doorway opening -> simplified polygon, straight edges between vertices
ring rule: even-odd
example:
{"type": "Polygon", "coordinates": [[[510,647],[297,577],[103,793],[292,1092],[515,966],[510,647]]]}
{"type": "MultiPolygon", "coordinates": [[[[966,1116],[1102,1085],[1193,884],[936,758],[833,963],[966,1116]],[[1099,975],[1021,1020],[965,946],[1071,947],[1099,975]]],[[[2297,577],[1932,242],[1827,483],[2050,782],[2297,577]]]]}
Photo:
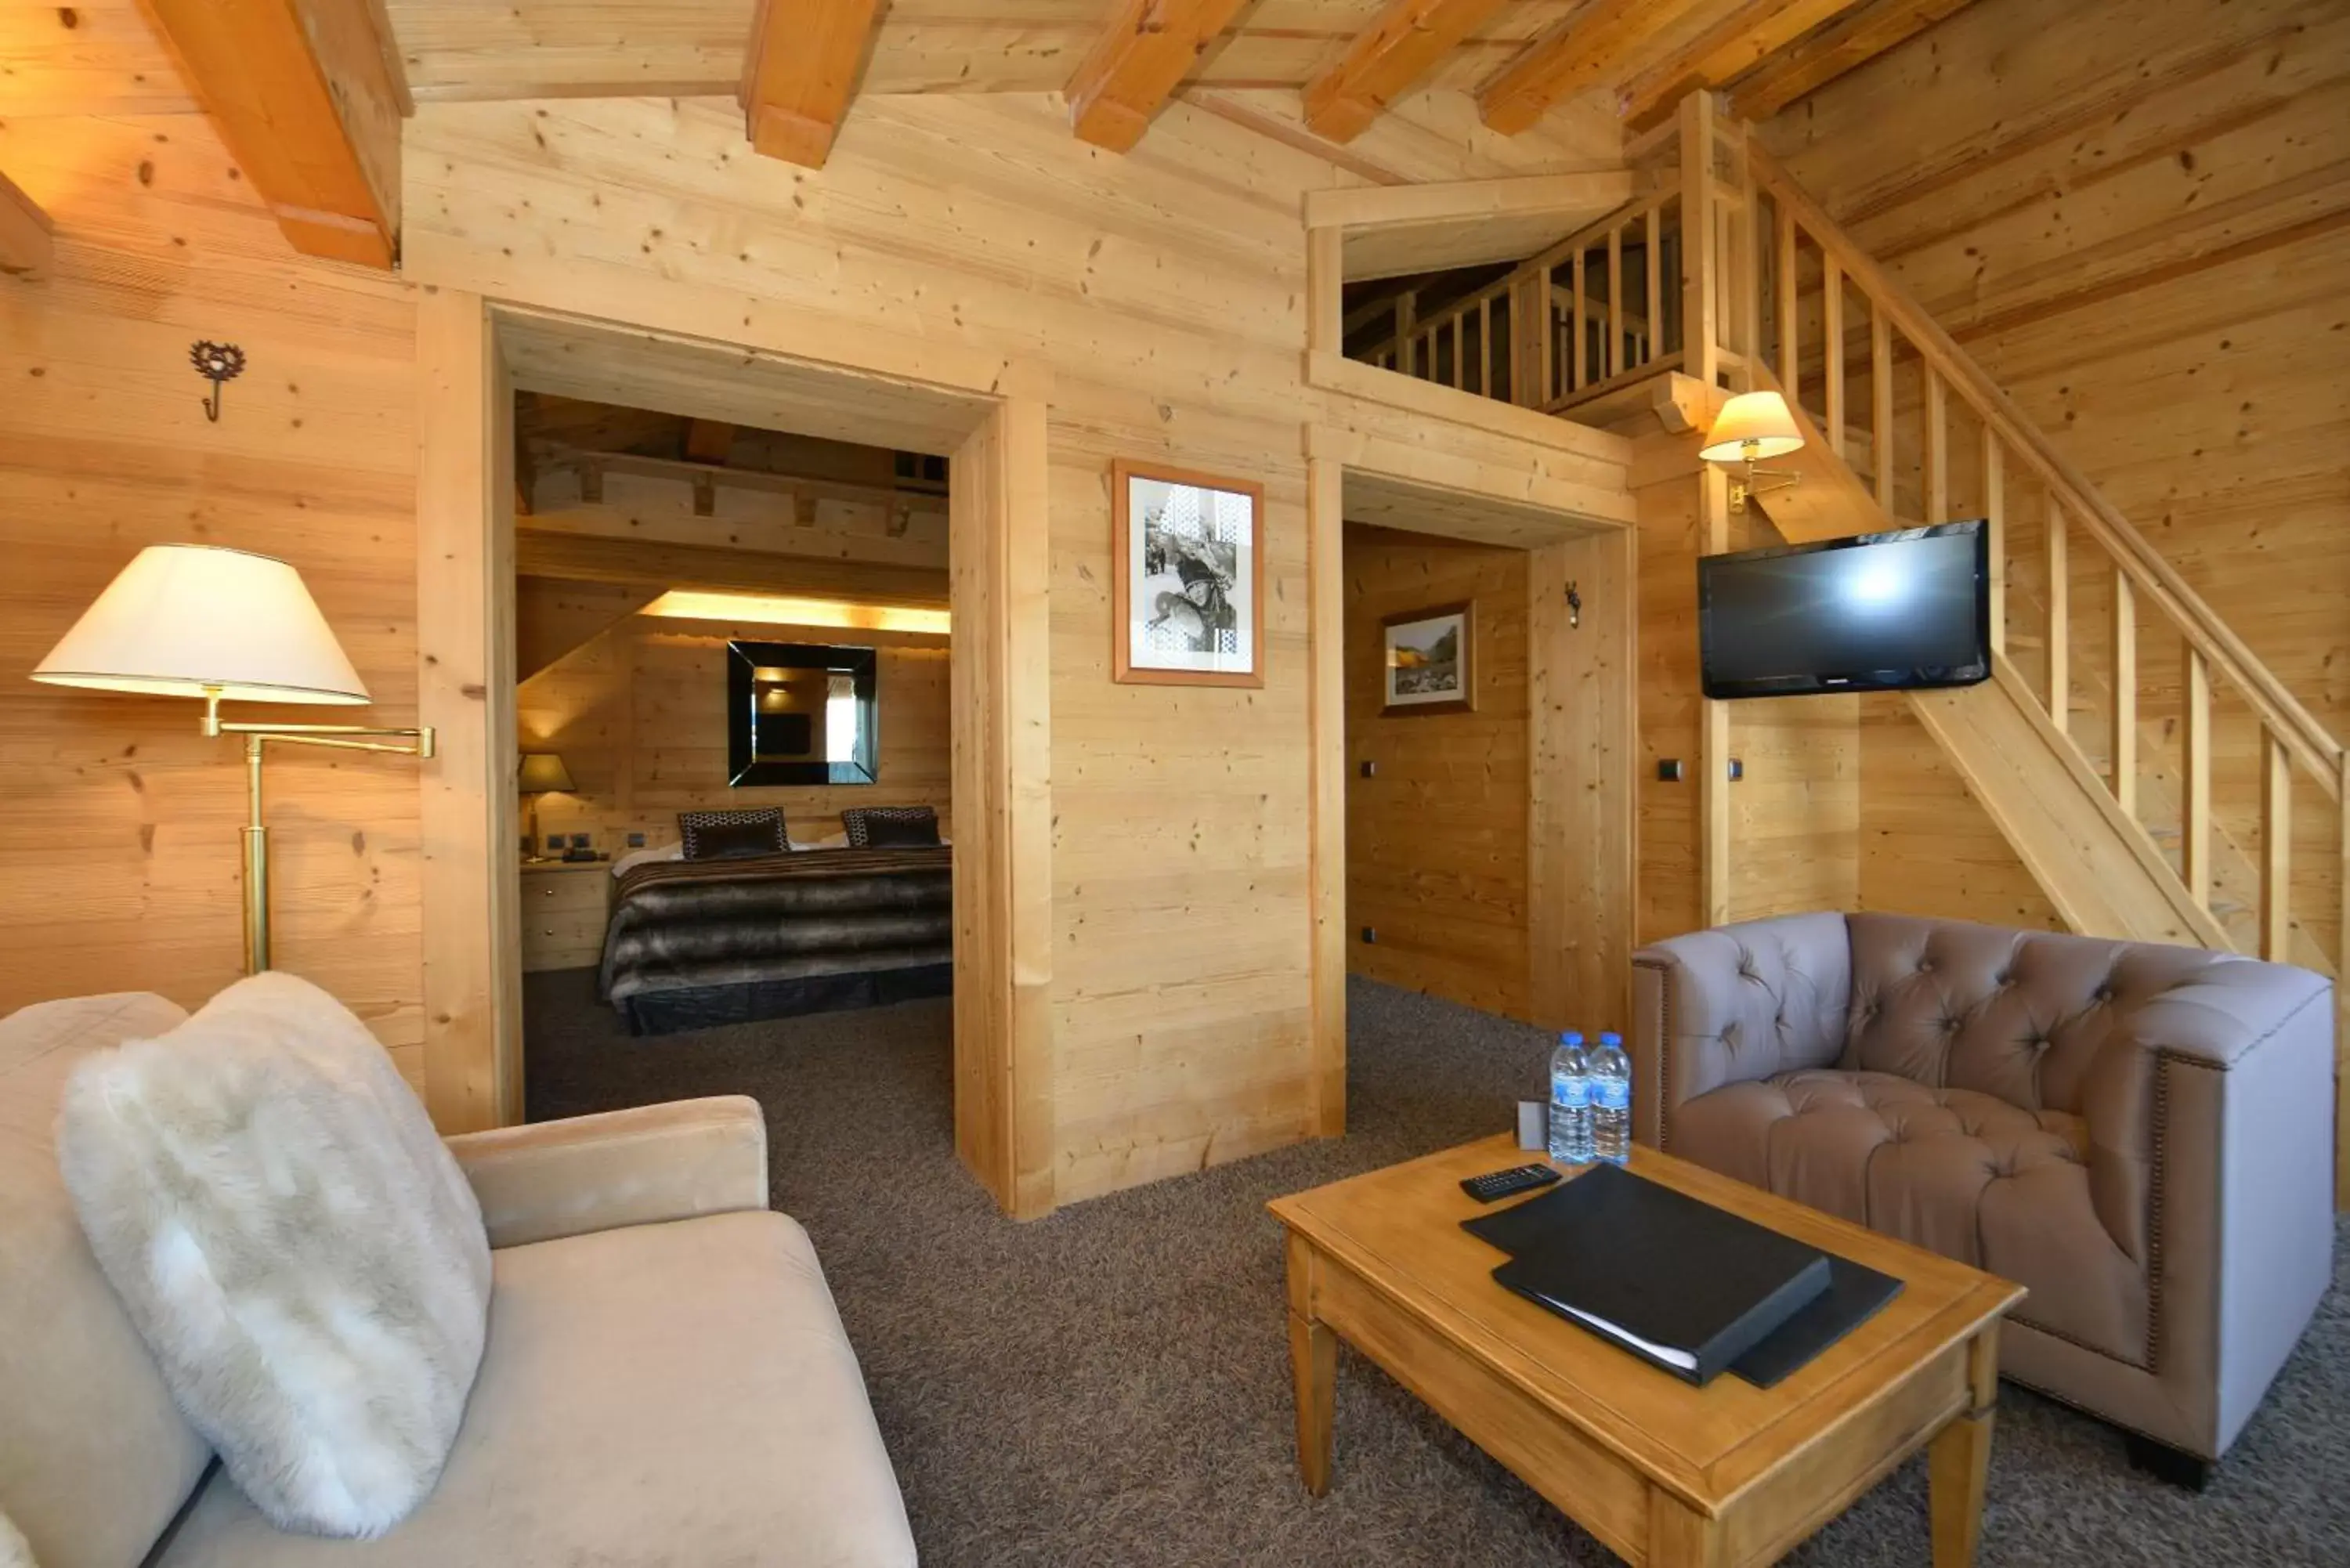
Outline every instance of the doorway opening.
{"type": "Polygon", "coordinates": [[[955,1148],[1000,1203],[1018,1213],[1050,1205],[1020,1162],[1044,1137],[1021,1121],[1039,997],[1016,985],[1010,923],[992,917],[1017,901],[1017,870],[1038,864],[1049,795],[1017,789],[1019,683],[1006,680],[1008,607],[1044,576],[1043,532],[1014,537],[1014,497],[1043,490],[1042,402],[444,294],[430,296],[419,343],[428,389],[420,417],[424,705],[442,722],[448,763],[425,800],[427,1092],[444,1127],[520,1121],[525,1107],[524,961],[583,969],[600,899],[608,942],[626,882],[654,871],[693,881],[685,833],[748,852],[767,834],[770,866],[810,874],[794,854],[847,853],[851,834],[945,863],[953,919],[908,923],[889,961],[850,971],[778,963],[775,942],[710,960],[711,930],[646,939],[641,970],[660,982],[623,997],[631,1025],[657,1032],[713,1006],[721,1019],[905,995],[909,985],[951,992],[955,1148]],[[668,853],[676,862],[563,861],[562,854],[668,853]],[[925,806],[945,844],[922,846],[925,806]],[[567,918],[525,924],[541,905],[567,918]]]}

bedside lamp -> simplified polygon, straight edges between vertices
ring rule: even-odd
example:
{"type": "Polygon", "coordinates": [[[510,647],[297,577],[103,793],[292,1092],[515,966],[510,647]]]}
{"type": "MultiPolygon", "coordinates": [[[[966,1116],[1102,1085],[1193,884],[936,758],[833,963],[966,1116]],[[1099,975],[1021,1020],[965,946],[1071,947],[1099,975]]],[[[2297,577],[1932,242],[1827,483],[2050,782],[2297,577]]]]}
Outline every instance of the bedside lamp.
{"type": "Polygon", "coordinates": [[[270,967],[267,831],[263,819],[262,774],[265,748],[271,742],[431,757],[435,747],[432,729],[390,729],[351,725],[226,723],[219,716],[223,701],[353,706],[369,704],[369,695],[293,566],[274,558],[215,545],[148,545],[125,566],[36,669],[31,679],[44,683],[131,693],[203,698],[202,733],[244,735],[249,812],[243,833],[244,961],[247,973],[270,967]],[[411,746],[361,738],[411,737],[411,746]]]}
{"type": "Polygon", "coordinates": [[[527,858],[535,861],[548,858],[544,854],[544,842],[539,832],[538,798],[547,793],[573,793],[576,786],[560,754],[552,753],[525,753],[522,755],[517,785],[518,793],[530,798],[530,836],[535,853],[527,858]]]}
{"type": "Polygon", "coordinates": [[[1805,442],[1783,396],[1774,390],[1740,394],[1730,399],[1717,417],[1700,453],[1701,460],[1721,464],[1742,464],[1743,474],[1731,482],[1731,511],[1743,513],[1751,497],[1771,491],[1798,484],[1801,475],[1791,472],[1764,470],[1757,463],[1800,450],[1805,442]]]}

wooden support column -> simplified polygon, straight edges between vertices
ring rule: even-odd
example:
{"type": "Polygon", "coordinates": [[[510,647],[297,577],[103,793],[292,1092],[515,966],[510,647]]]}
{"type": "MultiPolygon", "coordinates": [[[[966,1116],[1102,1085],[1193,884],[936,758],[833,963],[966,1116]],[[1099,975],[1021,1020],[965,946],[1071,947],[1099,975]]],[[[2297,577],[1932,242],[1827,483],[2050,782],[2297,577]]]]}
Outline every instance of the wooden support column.
{"type": "Polygon", "coordinates": [[[291,244],[304,254],[389,268],[397,254],[400,192],[400,123],[411,106],[395,47],[371,0],[142,0],[239,168],[267,204],[291,244]]]}
{"type": "Polygon", "coordinates": [[[1697,92],[1682,100],[1679,123],[1681,202],[1682,369],[1709,389],[1716,386],[1721,326],[1716,312],[1715,272],[1719,264],[1715,203],[1715,102],[1710,93],[1697,92]]]}
{"type": "Polygon", "coordinates": [[[958,1155],[1007,1212],[1018,1218],[1040,1217],[1055,1204],[1051,1001],[1052,943],[1049,533],[1045,401],[1024,396],[1003,402],[954,452],[949,477],[956,649],[950,673],[954,711],[972,719],[953,727],[951,768],[957,810],[954,876],[954,1109],[958,1155]]]}
{"type": "Polygon", "coordinates": [[[811,168],[823,168],[863,74],[877,31],[880,0],[760,0],[752,26],[743,84],[747,137],[759,153],[811,168]]]}
{"type": "Polygon", "coordinates": [[[1347,779],[1345,674],[1344,467],[1329,456],[1310,456],[1307,466],[1310,777],[1311,1039],[1309,1069],[1312,1130],[1323,1137],[1342,1136],[1346,1128],[1346,988],[1347,960],[1345,926],[1347,779]]]}
{"type": "Polygon", "coordinates": [[[1069,81],[1066,90],[1073,129],[1079,139],[1116,152],[1130,151],[1175,88],[1236,13],[1243,0],[1127,0],[1117,18],[1104,32],[1069,81]]]}
{"type": "Polygon", "coordinates": [[[0,274],[21,278],[36,278],[46,275],[53,262],[53,228],[47,214],[5,174],[0,174],[0,274]]]}
{"type": "Polygon", "coordinates": [[[523,1117],[515,778],[515,653],[513,641],[512,392],[487,307],[478,295],[428,288],[417,299],[417,351],[419,721],[437,730],[437,756],[421,764],[420,813],[425,1100],[436,1126],[444,1134],[509,1125],[523,1117]]]}

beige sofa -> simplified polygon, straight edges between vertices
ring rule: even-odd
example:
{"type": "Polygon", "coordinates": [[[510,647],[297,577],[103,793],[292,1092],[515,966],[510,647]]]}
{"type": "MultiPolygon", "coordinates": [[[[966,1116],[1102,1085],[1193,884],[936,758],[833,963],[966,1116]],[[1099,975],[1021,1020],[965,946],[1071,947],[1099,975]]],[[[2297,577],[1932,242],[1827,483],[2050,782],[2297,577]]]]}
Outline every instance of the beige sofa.
{"type": "Polygon", "coordinates": [[[1720,1171],[1994,1272],[2030,1289],[2002,1334],[2002,1374],[2080,1406],[2150,1441],[2132,1445],[2140,1462],[2193,1484],[2236,1438],[2307,1325],[2332,1277],[2333,988],[2311,971],[2223,954],[1885,914],[1813,914],[1755,921],[1659,942],[1635,955],[1635,1137],[1720,1171]]]}
{"type": "Polygon", "coordinates": [[[276,1531],[224,1478],[179,1413],[85,1244],[57,1169],[51,1133],[60,1087],[77,1062],[109,1043],[167,1031],[185,1014],[160,996],[129,993],[37,1005],[0,1020],[0,1507],[26,1534],[42,1568],[135,1568],[153,1552],[156,1568],[559,1568],[680,1564],[900,1568],[916,1561],[902,1501],[852,1353],[807,1236],[793,1220],[767,1210],[764,1127],[755,1103],[738,1097],[693,1101],[449,1139],[480,1199],[494,1251],[494,1285],[486,1350],[456,1447],[434,1493],[412,1517],[375,1542],[332,1542],[276,1531]]]}

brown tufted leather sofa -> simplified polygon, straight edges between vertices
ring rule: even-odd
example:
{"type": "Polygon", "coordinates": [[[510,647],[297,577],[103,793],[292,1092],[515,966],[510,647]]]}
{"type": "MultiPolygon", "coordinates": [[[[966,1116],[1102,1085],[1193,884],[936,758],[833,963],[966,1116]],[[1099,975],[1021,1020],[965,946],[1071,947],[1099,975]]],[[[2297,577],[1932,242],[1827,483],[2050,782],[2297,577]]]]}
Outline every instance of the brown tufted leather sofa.
{"type": "Polygon", "coordinates": [[[2214,1460],[2232,1443],[2308,1323],[2331,1278],[2334,1012],[2329,981],[2303,970],[2226,954],[1886,914],[1808,914],[1740,924],[1659,942],[1635,955],[1635,1128],[1639,1141],[2007,1277],[2030,1290],[2002,1335],[2002,1372],[2197,1459],[2214,1460]]]}

